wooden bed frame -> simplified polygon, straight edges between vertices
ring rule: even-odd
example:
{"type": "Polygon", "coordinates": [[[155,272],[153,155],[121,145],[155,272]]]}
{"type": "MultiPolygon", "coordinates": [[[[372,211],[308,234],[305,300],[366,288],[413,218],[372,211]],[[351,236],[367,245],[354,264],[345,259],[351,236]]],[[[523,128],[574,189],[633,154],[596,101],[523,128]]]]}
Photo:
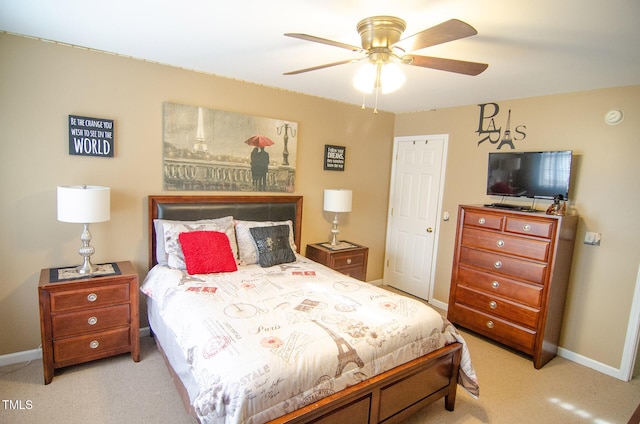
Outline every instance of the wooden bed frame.
{"type": "MultiPolygon", "coordinates": [[[[444,397],[445,409],[454,411],[462,344],[454,343],[438,350],[357,384],[274,420],[269,423],[319,423],[326,424],[339,422],[360,423],[395,423],[400,422],[424,407],[444,397]]],[[[161,195],[149,197],[149,262],[150,268],[156,264],[154,219],[191,220],[214,218],[231,215],[240,220],[271,221],[292,220],[294,224],[295,240],[298,251],[300,251],[302,206],[302,196],[218,196],[161,195]]],[[[195,417],[186,389],[171,366],[156,337],[156,342],[187,410],[195,417]]]]}

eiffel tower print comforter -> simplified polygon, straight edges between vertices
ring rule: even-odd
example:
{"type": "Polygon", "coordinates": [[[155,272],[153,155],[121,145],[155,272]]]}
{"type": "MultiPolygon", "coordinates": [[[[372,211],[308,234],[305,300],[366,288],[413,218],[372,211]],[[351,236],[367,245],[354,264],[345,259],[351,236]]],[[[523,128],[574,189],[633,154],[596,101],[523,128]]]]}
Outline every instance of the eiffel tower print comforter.
{"type": "Polygon", "coordinates": [[[186,383],[192,405],[201,423],[261,423],[280,416],[451,343],[463,342],[460,383],[473,395],[478,395],[478,385],[466,345],[453,326],[437,312],[421,302],[349,277],[298,255],[295,262],[263,268],[256,264],[239,267],[238,272],[194,275],[164,266],[156,266],[149,273],[141,289],[154,305],[156,318],[151,327],[166,326],[164,333],[173,335],[176,347],[172,363],[182,361],[192,383],[186,383]]]}

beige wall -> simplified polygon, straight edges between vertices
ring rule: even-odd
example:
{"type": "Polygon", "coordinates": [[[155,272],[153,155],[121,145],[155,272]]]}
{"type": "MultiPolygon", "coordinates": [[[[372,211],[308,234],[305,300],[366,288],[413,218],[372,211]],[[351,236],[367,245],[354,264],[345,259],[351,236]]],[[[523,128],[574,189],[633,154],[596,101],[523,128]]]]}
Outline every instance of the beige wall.
{"type": "MultiPolygon", "coordinates": [[[[368,281],[382,278],[391,153],[394,135],[450,134],[443,210],[452,213],[451,221],[442,223],[436,268],[435,299],[447,303],[457,204],[494,201],[483,194],[487,153],[496,148],[486,143],[477,146],[478,109],[477,105],[401,115],[382,113],[375,115],[358,107],[160,65],[0,33],[0,183],[2,188],[0,261],[0,355],[35,348],[40,344],[36,282],[41,268],[77,264],[80,227],[56,221],[55,186],[63,184],[100,184],[112,187],[112,214],[110,222],[92,225],[96,261],[133,260],[143,278],[147,268],[146,195],[162,193],[162,102],[169,101],[299,122],[296,193],[304,196],[303,246],[327,238],[331,216],[322,213],[322,189],[342,187],[354,189],[354,211],[342,218],[341,237],[370,246],[368,281]],[[115,120],[115,159],[68,156],[67,116],[71,113],[115,120]],[[322,171],[323,144],[347,145],[346,172],[322,171]]],[[[512,108],[511,126],[526,125],[527,139],[516,143],[518,150],[572,149],[577,156],[572,208],[581,216],[561,346],[618,369],[638,266],[640,195],[635,183],[639,180],[640,86],[634,86],[563,95],[498,102],[502,109],[495,126],[503,126],[507,109],[512,108]],[[624,109],[627,117],[616,127],[604,125],[603,114],[612,106],[624,109]],[[585,230],[604,234],[600,248],[581,244],[585,230]]]]}
{"type": "MultiPolygon", "coordinates": [[[[526,125],[526,138],[514,142],[517,150],[573,150],[575,165],[571,209],[580,216],[569,291],[560,343],[563,348],[617,369],[620,365],[640,256],[640,191],[637,185],[640,180],[640,85],[576,93],[497,102],[501,111],[494,119],[496,128],[505,127],[507,110],[511,109],[511,132],[519,125],[526,125]],[[625,110],[625,120],[617,126],[605,125],[604,113],[612,108],[625,110]],[[586,230],[603,233],[601,246],[597,247],[582,244],[586,230]]],[[[394,136],[449,133],[449,144],[443,206],[443,211],[449,211],[452,217],[449,222],[441,222],[434,297],[443,303],[448,301],[457,208],[459,204],[477,204],[500,201],[499,197],[485,196],[487,154],[498,147],[487,142],[478,145],[479,105],[396,115],[394,136]]],[[[539,208],[545,208],[548,202],[538,202],[539,208]]]]}
{"type": "MultiPolygon", "coordinates": [[[[304,196],[303,245],[328,239],[332,216],[322,213],[322,189],[327,188],[351,188],[354,192],[353,212],[342,218],[340,237],[371,246],[368,280],[382,279],[387,197],[390,174],[394,115],[389,113],[374,114],[354,106],[156,64],[0,33],[0,182],[2,194],[0,256],[1,260],[0,303],[0,355],[37,348],[40,343],[37,287],[40,268],[78,264],[81,226],[56,221],[56,185],[85,183],[110,186],[112,190],[112,209],[110,222],[91,225],[96,263],[120,260],[133,260],[143,279],[147,269],[146,195],[162,193],[162,102],[167,101],[299,122],[296,186],[295,194],[304,196]],[[115,158],[109,159],[68,155],[68,114],[111,119],[115,120],[115,158]],[[346,171],[340,172],[323,170],[324,143],[347,146],[346,171]]],[[[146,315],[142,309],[143,322],[146,326],[146,315]]]]}

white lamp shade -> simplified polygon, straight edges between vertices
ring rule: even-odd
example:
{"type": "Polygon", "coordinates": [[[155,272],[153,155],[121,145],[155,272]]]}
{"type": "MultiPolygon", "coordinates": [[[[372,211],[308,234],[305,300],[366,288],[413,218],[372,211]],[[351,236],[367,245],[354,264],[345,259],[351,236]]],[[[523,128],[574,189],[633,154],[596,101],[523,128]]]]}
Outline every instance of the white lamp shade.
{"type": "Polygon", "coordinates": [[[77,185],[79,186],[57,186],[57,219],[62,222],[79,223],[93,223],[107,221],[110,219],[110,188],[101,186],[77,185]]]}
{"type": "Polygon", "coordinates": [[[324,199],[323,210],[331,212],[350,212],[352,209],[352,190],[344,189],[324,189],[324,199]]]}

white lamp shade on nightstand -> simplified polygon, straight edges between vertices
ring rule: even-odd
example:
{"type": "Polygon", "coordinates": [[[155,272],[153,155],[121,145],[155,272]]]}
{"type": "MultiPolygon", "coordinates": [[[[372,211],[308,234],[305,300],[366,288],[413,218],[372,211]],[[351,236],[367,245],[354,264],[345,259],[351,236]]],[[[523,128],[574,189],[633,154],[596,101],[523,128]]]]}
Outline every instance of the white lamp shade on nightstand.
{"type": "Polygon", "coordinates": [[[108,221],[110,218],[110,188],[102,186],[79,185],[77,186],[57,186],[57,219],[62,222],[77,223],[94,223],[108,221]]]}
{"type": "Polygon", "coordinates": [[[344,189],[324,189],[324,199],[323,210],[325,211],[337,213],[342,212],[350,212],[352,209],[352,190],[344,189]]]}

